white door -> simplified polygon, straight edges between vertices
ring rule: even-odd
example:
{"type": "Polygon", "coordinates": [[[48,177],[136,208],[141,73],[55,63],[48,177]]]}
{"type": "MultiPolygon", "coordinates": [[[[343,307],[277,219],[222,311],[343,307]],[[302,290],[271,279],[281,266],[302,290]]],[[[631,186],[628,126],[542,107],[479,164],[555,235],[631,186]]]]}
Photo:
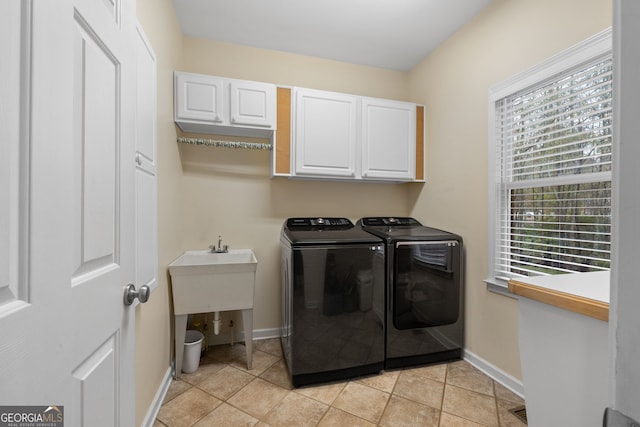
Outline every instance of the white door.
{"type": "Polygon", "coordinates": [[[413,180],[415,176],[416,136],[416,105],[410,103],[383,99],[363,98],[362,103],[362,178],[413,180]]]}
{"type": "Polygon", "coordinates": [[[295,129],[294,133],[295,169],[296,175],[356,177],[357,119],[357,97],[351,95],[306,89],[295,89],[295,129]]]}
{"type": "Polygon", "coordinates": [[[133,426],[135,409],[133,334],[134,310],[123,303],[124,286],[135,281],[134,171],[135,99],[135,2],[76,0],[38,1],[0,2],[0,46],[3,59],[2,64],[0,121],[2,126],[0,180],[0,401],[4,405],[63,405],[65,426],[133,426]]]}

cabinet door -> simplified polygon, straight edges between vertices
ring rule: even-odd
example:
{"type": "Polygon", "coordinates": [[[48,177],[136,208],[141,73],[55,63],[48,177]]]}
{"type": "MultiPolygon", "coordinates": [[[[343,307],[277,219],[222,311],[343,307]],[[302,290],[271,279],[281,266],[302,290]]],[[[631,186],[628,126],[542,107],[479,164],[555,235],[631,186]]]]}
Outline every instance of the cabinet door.
{"type": "Polygon", "coordinates": [[[357,113],[357,97],[344,94],[304,89],[296,89],[295,126],[294,140],[295,158],[295,174],[300,175],[355,177],[357,131],[356,121],[357,113]]]}
{"type": "Polygon", "coordinates": [[[231,106],[230,121],[230,125],[241,125],[258,126],[271,129],[275,128],[276,104],[276,90],[274,85],[256,82],[240,81],[231,81],[230,86],[230,108],[231,106]]]}
{"type": "Polygon", "coordinates": [[[224,106],[224,88],[222,79],[208,76],[185,73],[175,73],[175,121],[184,120],[203,121],[211,123],[222,123],[224,119],[223,104],[224,106]]]}
{"type": "Polygon", "coordinates": [[[411,180],[415,178],[416,134],[416,104],[379,99],[364,98],[362,102],[362,177],[376,179],[411,180]]]}

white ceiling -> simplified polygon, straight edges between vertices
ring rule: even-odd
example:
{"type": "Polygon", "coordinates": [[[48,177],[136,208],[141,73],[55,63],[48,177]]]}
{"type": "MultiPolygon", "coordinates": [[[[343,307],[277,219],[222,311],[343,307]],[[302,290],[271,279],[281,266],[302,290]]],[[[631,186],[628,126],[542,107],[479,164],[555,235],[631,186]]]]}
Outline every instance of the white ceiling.
{"type": "Polygon", "coordinates": [[[182,31],[185,35],[244,45],[396,70],[408,71],[488,4],[491,0],[244,0],[173,0],[174,5],[182,31]]]}

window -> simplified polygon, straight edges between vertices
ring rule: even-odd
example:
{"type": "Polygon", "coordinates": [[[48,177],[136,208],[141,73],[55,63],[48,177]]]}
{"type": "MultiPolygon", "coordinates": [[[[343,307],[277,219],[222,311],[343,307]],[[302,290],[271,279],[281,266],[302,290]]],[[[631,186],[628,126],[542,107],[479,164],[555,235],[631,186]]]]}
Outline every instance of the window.
{"type": "Polygon", "coordinates": [[[490,196],[491,200],[490,283],[505,286],[508,280],[515,277],[605,270],[609,269],[611,225],[612,67],[610,31],[607,31],[492,89],[490,95],[490,196]]]}

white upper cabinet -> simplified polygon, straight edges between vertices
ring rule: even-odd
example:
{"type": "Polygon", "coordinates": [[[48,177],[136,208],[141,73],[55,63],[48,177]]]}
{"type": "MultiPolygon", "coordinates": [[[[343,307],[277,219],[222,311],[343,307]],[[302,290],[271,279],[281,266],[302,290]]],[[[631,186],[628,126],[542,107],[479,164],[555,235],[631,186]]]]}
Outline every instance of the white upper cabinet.
{"type": "Polygon", "coordinates": [[[224,97],[224,90],[223,79],[209,76],[187,73],[179,73],[175,72],[175,119],[179,124],[182,122],[187,123],[192,122],[223,123],[225,118],[223,109],[224,97]]]}
{"type": "Polygon", "coordinates": [[[362,161],[362,179],[370,179],[412,180],[415,176],[416,154],[416,105],[411,103],[381,99],[362,98],[362,125],[361,129],[362,161]]]}
{"type": "Polygon", "coordinates": [[[239,80],[182,72],[174,72],[174,120],[183,131],[190,132],[212,134],[255,136],[269,137],[276,128],[276,87],[272,84],[239,80]]]}
{"type": "Polygon", "coordinates": [[[357,96],[309,89],[295,88],[294,148],[295,154],[295,175],[306,176],[356,178],[357,120],[357,96]]]}
{"type": "MultiPolygon", "coordinates": [[[[412,103],[374,98],[302,88],[294,88],[291,143],[292,161],[292,176],[306,178],[400,182],[423,180],[423,167],[417,172],[417,166],[423,165],[423,120],[417,121],[423,113],[423,108],[412,103]]],[[[281,149],[281,145],[290,142],[277,140],[275,149],[281,149]]]]}
{"type": "Polygon", "coordinates": [[[273,85],[255,82],[234,80],[230,82],[230,122],[234,125],[241,125],[254,126],[272,129],[275,127],[276,119],[276,87],[273,85]]]}

